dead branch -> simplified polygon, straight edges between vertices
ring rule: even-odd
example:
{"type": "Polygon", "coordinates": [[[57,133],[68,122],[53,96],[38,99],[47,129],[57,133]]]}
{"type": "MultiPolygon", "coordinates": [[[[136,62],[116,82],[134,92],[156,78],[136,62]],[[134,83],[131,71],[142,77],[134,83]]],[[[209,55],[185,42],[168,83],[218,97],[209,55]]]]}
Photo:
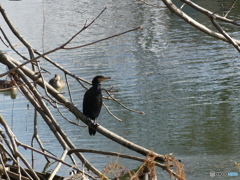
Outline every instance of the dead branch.
{"type": "Polygon", "coordinates": [[[227,12],[226,13],[224,17],[227,17],[228,15],[234,7],[236,2],[238,1],[236,0],[234,0],[231,6],[227,12]]]}
{"type": "MultiPolygon", "coordinates": [[[[162,0],[165,5],[167,6],[170,11],[178,16],[194,27],[208,35],[220,40],[230,43],[228,39],[223,35],[206,27],[206,26],[198,22],[185,13],[180,9],[170,0],[162,0]]],[[[207,10],[197,5],[191,1],[189,0],[180,0],[183,2],[194,8],[200,12],[201,12],[210,17],[212,17],[212,16],[214,13],[207,10]]],[[[233,20],[230,20],[226,18],[215,14],[215,18],[221,20],[225,22],[231,23],[239,26],[239,25],[240,24],[233,20]]],[[[240,41],[235,39],[232,39],[239,45],[240,45],[240,41]]]]}
{"type": "Polygon", "coordinates": [[[122,35],[128,33],[132,31],[137,31],[135,30],[141,29],[140,25],[139,27],[128,30],[124,32],[113,35],[99,40],[89,43],[86,44],[73,47],[63,47],[63,49],[69,50],[74,49],[81,48],[83,47],[92,45],[98,43],[102,41],[105,41],[112,38],[122,35]]]}
{"type": "MultiPolygon", "coordinates": [[[[180,173],[176,173],[171,169],[170,168],[174,166],[178,169],[179,169],[178,164],[175,163],[178,162],[174,159],[172,155],[165,155],[165,157],[167,160],[167,164],[163,164],[155,161],[156,157],[154,152],[152,151],[148,152],[150,153],[146,155],[146,158],[141,158],[133,156],[123,154],[114,152],[109,152],[97,150],[87,149],[72,149],[68,151],[68,154],[71,154],[75,152],[79,152],[84,153],[82,152],[89,153],[93,153],[105,155],[111,156],[115,156],[132,160],[140,161],[145,163],[143,165],[147,163],[151,163],[155,165],[153,166],[157,166],[168,172],[171,175],[179,179],[180,180],[185,180],[185,176],[181,174],[183,174],[184,169],[182,168],[180,173]],[[172,158],[169,158],[170,157],[172,158]]],[[[139,169],[141,169],[140,167],[139,169]]]]}
{"type": "Polygon", "coordinates": [[[122,122],[122,120],[113,114],[108,108],[104,102],[103,105],[109,114],[117,120],[117,121],[122,122]]]}
{"type": "Polygon", "coordinates": [[[127,107],[118,100],[113,97],[114,96],[110,94],[108,90],[104,89],[103,89],[109,96],[109,98],[113,100],[123,107],[124,108],[130,111],[141,114],[145,114],[145,113],[141,111],[137,111],[129,108],[127,107]]]}
{"type": "Polygon", "coordinates": [[[227,34],[217,22],[218,21],[216,21],[214,16],[211,16],[210,18],[212,22],[212,23],[221,34],[227,39],[228,39],[229,44],[230,42],[240,53],[240,47],[234,39],[230,37],[231,36],[227,34]]]}
{"type": "Polygon", "coordinates": [[[218,20],[228,23],[238,26],[240,26],[240,23],[239,23],[235,20],[230,19],[226,18],[226,16],[224,16],[224,17],[217,14],[208,10],[204,8],[189,0],[180,0],[187,5],[188,5],[199,12],[206,15],[206,16],[211,17],[213,13],[214,14],[215,14],[215,18],[218,20]]]}
{"type": "MultiPolygon", "coordinates": [[[[134,160],[142,162],[144,162],[145,158],[143,158],[127,155],[115,152],[111,152],[107,151],[109,152],[99,150],[85,149],[72,149],[68,151],[68,154],[71,154],[75,152],[79,152],[84,153],[82,152],[89,153],[93,153],[105,155],[111,156],[115,156],[128,159],[134,160]]],[[[165,170],[166,166],[163,164],[156,162],[155,163],[155,164],[165,170]]]]}
{"type": "Polygon", "coordinates": [[[28,163],[27,161],[21,154],[18,150],[16,142],[15,138],[16,139],[12,132],[8,126],[6,122],[3,118],[1,114],[0,116],[0,123],[4,128],[7,133],[7,134],[10,139],[11,145],[13,148],[13,156],[16,160],[17,166],[19,170],[19,174],[21,177],[21,170],[22,170],[27,174],[30,179],[31,177],[20,164],[19,159],[27,166],[32,173],[34,178],[34,179],[38,179],[39,180],[39,179],[36,173],[35,172],[28,163]]]}

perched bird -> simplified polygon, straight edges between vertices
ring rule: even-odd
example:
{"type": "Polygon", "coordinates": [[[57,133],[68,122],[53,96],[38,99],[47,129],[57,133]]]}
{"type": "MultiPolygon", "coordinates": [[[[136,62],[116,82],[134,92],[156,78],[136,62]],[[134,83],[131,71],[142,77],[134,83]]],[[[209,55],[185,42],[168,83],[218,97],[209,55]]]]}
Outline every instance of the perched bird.
{"type": "Polygon", "coordinates": [[[55,75],[51,80],[50,78],[49,84],[55,88],[55,89],[59,91],[63,89],[65,85],[65,83],[60,77],[60,75],[56,74],[55,75]]]}
{"type": "Polygon", "coordinates": [[[81,172],[73,171],[69,173],[71,174],[63,179],[64,180],[89,180],[89,178],[83,173],[85,172],[81,172]]]}
{"type": "Polygon", "coordinates": [[[13,81],[1,80],[0,81],[0,89],[10,89],[14,87],[13,81]]]}
{"type": "MultiPolygon", "coordinates": [[[[107,79],[112,79],[109,77],[97,76],[93,78],[92,83],[92,87],[86,91],[83,101],[83,114],[87,117],[89,121],[95,128],[97,127],[97,123],[96,120],[101,110],[102,104],[102,95],[101,91],[102,91],[100,82],[101,82],[107,79]]],[[[89,133],[90,135],[94,135],[96,134],[96,130],[89,127],[89,133]]]]}
{"type": "Polygon", "coordinates": [[[10,81],[6,80],[0,80],[0,91],[8,91],[12,99],[16,99],[17,93],[17,87],[15,85],[13,80],[10,81]]]}

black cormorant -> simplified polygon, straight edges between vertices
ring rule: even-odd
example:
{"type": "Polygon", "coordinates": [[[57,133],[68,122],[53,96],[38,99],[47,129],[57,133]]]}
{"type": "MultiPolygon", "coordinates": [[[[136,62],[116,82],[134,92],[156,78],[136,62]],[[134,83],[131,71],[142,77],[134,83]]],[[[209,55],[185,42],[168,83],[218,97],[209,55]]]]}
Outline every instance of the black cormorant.
{"type": "MultiPolygon", "coordinates": [[[[97,76],[93,78],[92,83],[92,87],[86,91],[83,101],[83,113],[88,119],[91,124],[96,128],[97,126],[96,120],[101,110],[102,104],[102,95],[101,91],[102,91],[100,82],[101,82],[107,79],[112,79],[109,77],[97,76]]],[[[90,135],[94,135],[96,134],[96,130],[89,127],[89,133],[90,135]]]]}
{"type": "Polygon", "coordinates": [[[59,91],[63,89],[65,85],[65,83],[60,77],[60,75],[56,74],[55,75],[51,80],[50,78],[49,84],[55,88],[55,89],[59,91]]]}

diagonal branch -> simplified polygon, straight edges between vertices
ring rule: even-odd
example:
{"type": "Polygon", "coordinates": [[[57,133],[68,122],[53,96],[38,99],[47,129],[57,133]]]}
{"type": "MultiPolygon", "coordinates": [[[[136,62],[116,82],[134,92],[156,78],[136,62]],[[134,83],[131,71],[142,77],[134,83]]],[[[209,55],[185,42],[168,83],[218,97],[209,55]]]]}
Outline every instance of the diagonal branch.
{"type": "MultiPolygon", "coordinates": [[[[224,36],[223,35],[208,28],[202,24],[198,22],[189,16],[176,6],[174,4],[172,1],[173,0],[162,0],[164,3],[169,9],[172,13],[174,13],[181,18],[191,25],[208,35],[212,36],[213,37],[224,41],[230,43],[228,39],[224,36]]],[[[230,22],[236,25],[239,25],[239,23],[237,23],[234,21],[227,20],[226,18],[221,18],[220,16],[216,15],[216,18],[230,22]]],[[[189,5],[193,5],[193,3],[191,1],[187,0],[183,0],[181,1],[189,5]]],[[[213,13],[210,13],[210,11],[203,11],[206,13],[210,16],[212,16],[213,13]]],[[[240,45],[240,41],[235,39],[232,39],[239,45],[240,45]]],[[[198,10],[203,10],[203,8],[202,8],[198,10]]],[[[196,7],[195,5],[194,7],[196,7]]]]}
{"type": "MultiPolygon", "coordinates": [[[[212,16],[213,12],[210,11],[198,5],[190,0],[180,0],[184,3],[188,5],[199,12],[204,14],[209,17],[212,16]]],[[[240,26],[240,23],[239,23],[235,20],[230,19],[226,18],[226,14],[224,17],[217,14],[215,14],[215,18],[218,20],[220,20],[224,22],[232,24],[238,26],[240,26]]]]}
{"type": "Polygon", "coordinates": [[[62,48],[68,50],[80,48],[91,45],[98,43],[102,41],[105,41],[112,38],[122,35],[128,33],[132,31],[135,31],[141,28],[141,26],[139,26],[139,27],[128,30],[124,32],[113,35],[99,40],[89,43],[86,44],[73,47],[64,47],[62,48]]]}
{"type": "Polygon", "coordinates": [[[236,0],[234,0],[230,8],[227,12],[224,17],[227,17],[228,15],[234,7],[236,2],[238,1],[236,0]]]}
{"type": "Polygon", "coordinates": [[[231,36],[226,33],[217,22],[215,19],[214,15],[210,17],[210,18],[212,22],[212,23],[221,34],[227,39],[228,39],[229,43],[232,44],[240,53],[240,47],[238,43],[237,45],[237,42],[232,38],[231,37],[231,36]]]}

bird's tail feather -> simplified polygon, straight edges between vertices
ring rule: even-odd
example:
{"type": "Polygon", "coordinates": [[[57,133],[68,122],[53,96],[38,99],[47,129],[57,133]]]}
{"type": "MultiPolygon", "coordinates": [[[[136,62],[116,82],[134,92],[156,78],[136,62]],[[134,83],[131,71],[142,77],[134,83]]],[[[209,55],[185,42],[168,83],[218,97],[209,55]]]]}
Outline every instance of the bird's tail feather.
{"type": "Polygon", "coordinates": [[[95,135],[96,134],[96,130],[93,129],[89,127],[89,134],[91,135],[95,135]]]}

